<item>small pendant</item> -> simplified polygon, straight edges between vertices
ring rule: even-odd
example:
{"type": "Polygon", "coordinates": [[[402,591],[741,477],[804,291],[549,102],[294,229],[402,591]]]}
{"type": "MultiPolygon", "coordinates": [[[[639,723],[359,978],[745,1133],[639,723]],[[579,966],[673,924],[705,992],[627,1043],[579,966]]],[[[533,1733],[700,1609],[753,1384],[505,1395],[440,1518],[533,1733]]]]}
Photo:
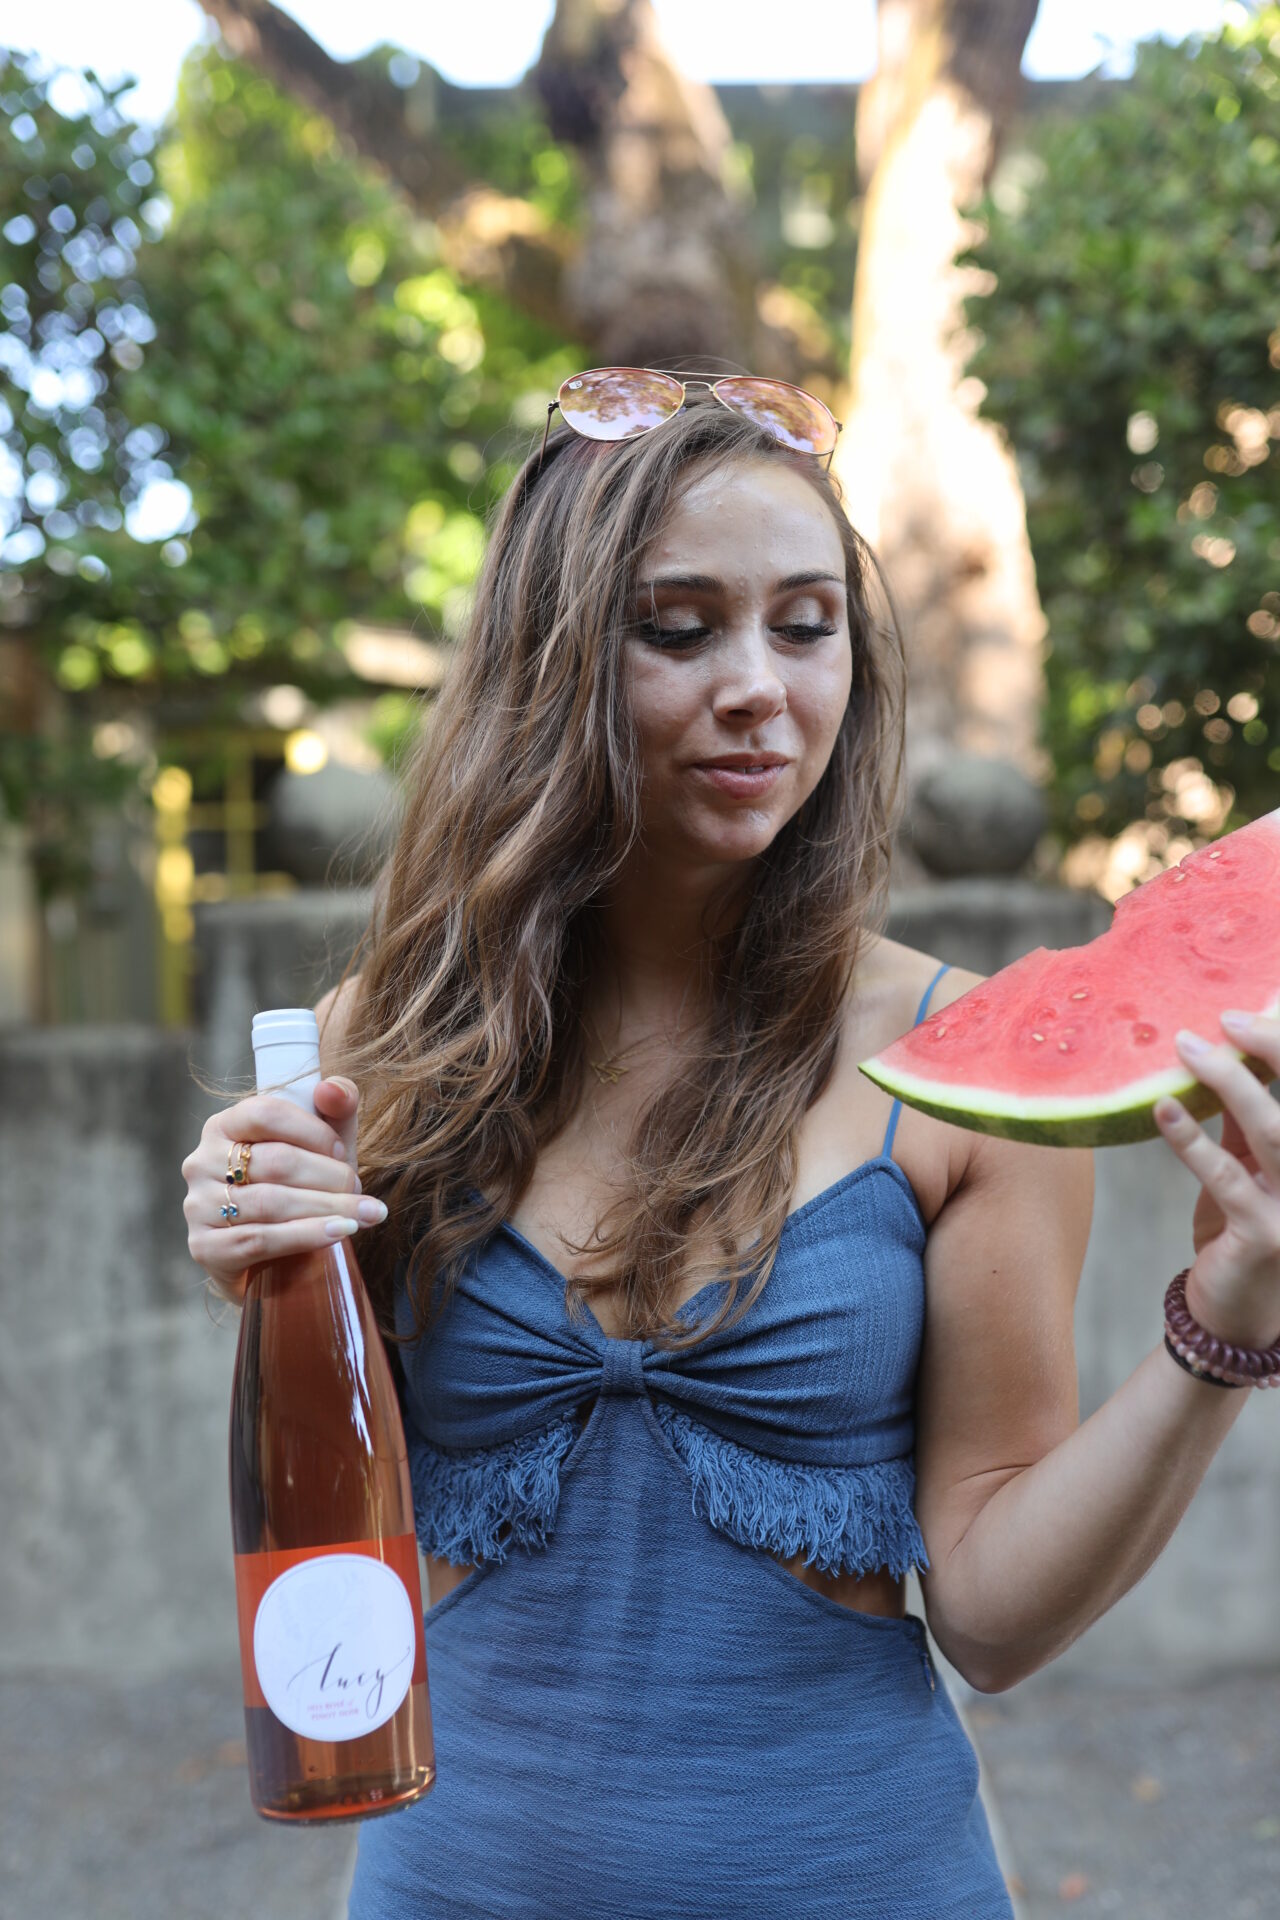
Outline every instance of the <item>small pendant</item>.
{"type": "Polygon", "coordinates": [[[627,1069],[619,1066],[611,1066],[608,1061],[589,1060],[588,1062],[601,1084],[614,1084],[627,1069]]]}

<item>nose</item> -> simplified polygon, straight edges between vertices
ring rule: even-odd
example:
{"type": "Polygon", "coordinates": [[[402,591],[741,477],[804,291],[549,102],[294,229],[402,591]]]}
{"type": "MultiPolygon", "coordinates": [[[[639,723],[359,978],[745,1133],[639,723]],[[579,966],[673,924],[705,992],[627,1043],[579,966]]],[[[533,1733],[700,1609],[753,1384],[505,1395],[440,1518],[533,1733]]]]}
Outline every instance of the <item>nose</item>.
{"type": "Polygon", "coordinates": [[[718,679],[714,702],[715,715],[728,719],[745,717],[755,723],[785,710],[787,702],[786,686],[779,673],[767,635],[763,630],[753,630],[722,654],[723,670],[718,679]]]}

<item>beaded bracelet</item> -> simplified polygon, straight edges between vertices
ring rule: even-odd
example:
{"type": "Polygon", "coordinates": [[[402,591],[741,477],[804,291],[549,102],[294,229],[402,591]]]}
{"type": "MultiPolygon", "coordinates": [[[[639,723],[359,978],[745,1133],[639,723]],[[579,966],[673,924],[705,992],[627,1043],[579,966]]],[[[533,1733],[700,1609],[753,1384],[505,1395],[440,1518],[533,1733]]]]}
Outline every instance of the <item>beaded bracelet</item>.
{"type": "Polygon", "coordinates": [[[1194,1376],[1227,1387],[1280,1387],[1280,1339],[1267,1349],[1241,1348],[1212,1335],[1191,1316],[1186,1304],[1185,1281],[1190,1268],[1184,1268],[1170,1283],[1165,1296],[1165,1344],[1174,1359],[1194,1376]]]}
{"type": "Polygon", "coordinates": [[[1203,1371],[1183,1356],[1173,1344],[1166,1331],[1163,1344],[1171,1356],[1181,1368],[1193,1377],[1213,1385],[1230,1389],[1234,1389],[1245,1384],[1239,1381],[1225,1379],[1203,1371]]]}

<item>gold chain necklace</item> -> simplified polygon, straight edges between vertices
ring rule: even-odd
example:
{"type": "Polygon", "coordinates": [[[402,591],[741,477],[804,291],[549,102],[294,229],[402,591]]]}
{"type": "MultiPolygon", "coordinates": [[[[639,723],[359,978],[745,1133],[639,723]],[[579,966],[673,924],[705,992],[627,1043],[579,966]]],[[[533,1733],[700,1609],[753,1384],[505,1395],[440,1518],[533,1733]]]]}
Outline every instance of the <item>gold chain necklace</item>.
{"type": "MultiPolygon", "coordinates": [[[[614,1084],[630,1068],[619,1064],[629,1054],[658,1037],[649,1033],[626,1047],[611,1053],[600,1049],[599,1058],[593,1058],[588,1051],[587,1062],[601,1084],[614,1084]]],[[[581,1024],[592,1044],[598,1048],[601,1044],[584,1018],[581,1024]]],[[[663,1034],[670,1044],[674,1044],[674,1036],[663,1034]]]]}
{"type": "MultiPolygon", "coordinates": [[[[614,1084],[628,1068],[618,1063],[652,1036],[645,1036],[643,1040],[635,1042],[615,1053],[601,1052],[600,1057],[594,1059],[588,1051],[587,1062],[601,1084],[614,1084]]],[[[592,1030],[584,1026],[590,1040],[592,1030]]]]}

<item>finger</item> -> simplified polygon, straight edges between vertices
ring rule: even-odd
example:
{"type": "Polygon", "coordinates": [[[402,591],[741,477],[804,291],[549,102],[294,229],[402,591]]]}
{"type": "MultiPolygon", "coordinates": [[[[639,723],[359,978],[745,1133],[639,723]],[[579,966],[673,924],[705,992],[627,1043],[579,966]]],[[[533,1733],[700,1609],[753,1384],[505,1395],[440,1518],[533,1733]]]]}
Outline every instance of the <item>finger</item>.
{"type": "Polygon", "coordinates": [[[329,1076],[316,1088],[314,1097],[318,1110],[335,1126],[343,1145],[345,1158],[353,1168],[358,1166],[358,1124],[359,1092],[354,1082],[345,1077],[329,1076]]]}
{"type": "Polygon", "coordinates": [[[337,1214],[285,1222],[196,1228],[187,1239],[193,1260],[223,1284],[232,1284],[240,1271],[290,1255],[321,1250],[362,1230],[356,1222],[337,1214]]]}
{"type": "Polygon", "coordinates": [[[1276,1229],[1270,1217],[1277,1212],[1280,1197],[1273,1193],[1262,1174],[1252,1175],[1237,1157],[1215,1144],[1180,1103],[1170,1098],[1157,1102],[1154,1111],[1163,1136],[1218,1205],[1225,1219],[1246,1237],[1275,1235],[1276,1229]]]}
{"type": "Polygon", "coordinates": [[[353,1191],[341,1193],[292,1186],[254,1183],[243,1187],[209,1184],[196,1188],[189,1197],[187,1218],[193,1223],[219,1227],[223,1217],[237,1220],[240,1225],[290,1221],[311,1217],[339,1217],[357,1220],[362,1225],[380,1224],[387,1216],[386,1204],[371,1196],[358,1195],[353,1191]],[[234,1215],[223,1216],[223,1207],[235,1207],[234,1215]]]}
{"type": "Polygon", "coordinates": [[[1220,1017],[1221,1026],[1233,1047],[1261,1062],[1269,1071],[1268,1077],[1273,1080],[1280,1075],[1280,1018],[1270,1015],[1244,1013],[1239,1015],[1233,1010],[1226,1010],[1220,1017]]]}
{"type": "Polygon", "coordinates": [[[248,1269],[231,1279],[221,1278],[206,1270],[206,1281],[213,1292],[220,1300],[237,1307],[242,1307],[249,1277],[248,1269]]]}
{"type": "MultiPolygon", "coordinates": [[[[279,1141],[265,1140],[251,1143],[246,1183],[236,1187],[237,1195],[252,1186],[265,1184],[316,1189],[330,1194],[359,1191],[359,1184],[354,1168],[345,1161],[317,1153],[279,1141]]],[[[225,1156],[216,1142],[198,1152],[192,1172],[192,1178],[204,1177],[225,1183],[225,1156]]]]}
{"type": "Polygon", "coordinates": [[[327,1120],[278,1095],[265,1094],[250,1096],[215,1115],[207,1123],[207,1131],[227,1142],[242,1140],[251,1143],[263,1140],[282,1140],[328,1157],[335,1157],[334,1147],[339,1138],[337,1131],[327,1120]]]}
{"type": "MultiPolygon", "coordinates": [[[[1260,1169],[1280,1194],[1280,1106],[1230,1047],[1194,1046],[1195,1036],[1180,1034],[1175,1036],[1181,1056],[1199,1081],[1217,1094],[1225,1112],[1234,1119],[1260,1169]]],[[[1225,1141],[1222,1150],[1228,1159],[1236,1158],[1226,1150],[1230,1141],[1225,1141]]]]}

